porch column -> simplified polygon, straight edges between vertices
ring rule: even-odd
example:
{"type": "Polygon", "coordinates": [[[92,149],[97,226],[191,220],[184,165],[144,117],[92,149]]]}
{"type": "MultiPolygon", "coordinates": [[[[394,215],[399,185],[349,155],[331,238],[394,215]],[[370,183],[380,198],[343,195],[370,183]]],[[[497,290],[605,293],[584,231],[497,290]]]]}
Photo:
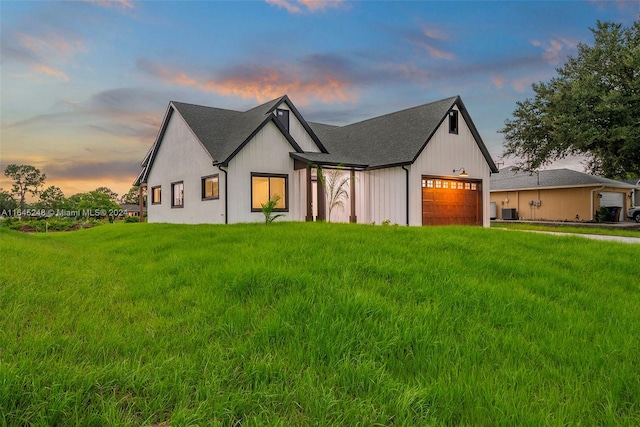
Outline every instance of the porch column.
{"type": "Polygon", "coordinates": [[[140,184],[139,189],[139,220],[140,222],[144,222],[144,189],[146,188],[146,184],[140,184]]]}
{"type": "Polygon", "coordinates": [[[352,169],[350,172],[350,213],[349,222],[353,223],[357,223],[356,208],[356,201],[355,178],[355,170],[352,169]]]}
{"type": "Polygon", "coordinates": [[[306,215],[305,219],[308,223],[313,221],[312,194],[312,169],[310,165],[306,165],[306,215]]]}
{"type": "Polygon", "coordinates": [[[317,193],[317,214],[316,221],[326,221],[326,200],[323,180],[320,179],[320,175],[322,170],[318,165],[317,193]]]}

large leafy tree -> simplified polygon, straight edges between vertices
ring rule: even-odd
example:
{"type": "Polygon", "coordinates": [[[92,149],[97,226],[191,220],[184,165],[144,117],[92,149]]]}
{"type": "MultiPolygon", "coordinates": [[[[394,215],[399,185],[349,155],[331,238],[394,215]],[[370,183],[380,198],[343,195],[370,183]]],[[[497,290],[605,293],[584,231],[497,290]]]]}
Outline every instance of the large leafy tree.
{"type": "Polygon", "coordinates": [[[118,199],[118,194],[107,187],[98,187],[94,192],[102,193],[108,196],[108,197],[111,201],[116,202],[118,199]]]}
{"type": "Polygon", "coordinates": [[[137,186],[132,186],[128,192],[120,198],[121,203],[126,204],[138,204],[139,202],[139,187],[137,186]]]}
{"type": "Polygon", "coordinates": [[[46,178],[46,175],[40,172],[40,170],[30,165],[23,165],[9,164],[4,172],[4,175],[13,179],[14,183],[11,192],[19,198],[20,209],[24,211],[26,194],[29,193],[35,196],[39,193],[40,189],[43,185],[46,178]]]}
{"type": "Polygon", "coordinates": [[[42,209],[50,209],[57,210],[63,208],[66,202],[66,199],[63,192],[59,187],[55,186],[50,186],[43,190],[40,194],[40,201],[37,206],[42,209]]]}
{"type": "Polygon", "coordinates": [[[17,202],[13,199],[12,194],[0,188],[0,216],[4,212],[18,208],[17,207],[17,202]]]}
{"type": "Polygon", "coordinates": [[[518,158],[518,166],[526,170],[532,170],[569,155],[584,155],[589,159],[587,166],[590,172],[613,178],[621,178],[640,175],[640,21],[636,21],[632,26],[626,28],[619,24],[598,22],[596,28],[591,30],[594,36],[594,45],[579,44],[577,56],[569,58],[563,67],[557,69],[558,76],[545,83],[532,84],[535,98],[519,102],[513,116],[500,131],[505,137],[503,156],[518,158]]]}
{"type": "Polygon", "coordinates": [[[72,195],[67,201],[67,205],[70,210],[91,212],[92,215],[99,211],[104,211],[108,212],[111,210],[119,210],[119,205],[111,199],[108,193],[104,192],[103,187],[101,187],[93,191],[85,193],[80,193],[72,195]]]}

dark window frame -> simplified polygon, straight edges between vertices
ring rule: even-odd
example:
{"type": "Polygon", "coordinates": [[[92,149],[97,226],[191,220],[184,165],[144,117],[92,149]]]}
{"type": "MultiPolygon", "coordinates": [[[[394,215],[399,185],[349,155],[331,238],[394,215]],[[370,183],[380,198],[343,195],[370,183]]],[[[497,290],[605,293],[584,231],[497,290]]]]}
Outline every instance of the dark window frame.
{"type": "Polygon", "coordinates": [[[201,197],[203,201],[208,200],[218,200],[219,198],[219,174],[211,174],[213,175],[203,176],[201,179],[201,197]],[[217,184],[217,195],[213,196],[206,196],[206,181],[209,179],[213,179],[211,178],[216,178],[217,184]]]}
{"type": "Polygon", "coordinates": [[[174,208],[183,208],[184,206],[184,181],[177,181],[171,183],[171,207],[174,208]],[[182,191],[181,204],[176,204],[175,201],[176,201],[175,196],[175,188],[177,184],[181,184],[182,186],[182,191]]]}
{"type": "Polygon", "coordinates": [[[266,173],[251,172],[251,183],[250,200],[251,212],[262,212],[262,208],[255,208],[253,205],[253,178],[256,177],[269,178],[269,200],[271,197],[271,183],[270,178],[284,178],[285,182],[285,208],[274,208],[274,212],[289,212],[289,191],[288,182],[289,176],[288,174],[266,173]]]}
{"type": "Polygon", "coordinates": [[[290,112],[289,110],[277,108],[275,112],[276,113],[276,117],[289,133],[290,129],[290,112]],[[286,124],[281,118],[281,112],[283,117],[286,117],[286,124]]]}
{"type": "Polygon", "coordinates": [[[157,185],[159,186],[155,186],[151,187],[151,204],[154,205],[158,205],[162,203],[161,185],[157,185]],[[158,189],[158,191],[159,189],[158,200],[156,200],[155,195],[155,190],[158,189]]]}
{"type": "Polygon", "coordinates": [[[450,110],[448,114],[449,122],[449,133],[452,134],[458,134],[459,126],[459,115],[457,110],[450,110]]]}

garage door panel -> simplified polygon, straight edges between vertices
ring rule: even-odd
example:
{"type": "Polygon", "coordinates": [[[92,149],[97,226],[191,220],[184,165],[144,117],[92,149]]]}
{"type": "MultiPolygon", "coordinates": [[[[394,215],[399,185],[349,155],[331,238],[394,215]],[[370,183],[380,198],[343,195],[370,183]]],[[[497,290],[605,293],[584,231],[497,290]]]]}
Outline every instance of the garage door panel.
{"type": "Polygon", "coordinates": [[[481,186],[479,181],[462,181],[423,177],[423,225],[478,225],[481,220],[481,186]]]}

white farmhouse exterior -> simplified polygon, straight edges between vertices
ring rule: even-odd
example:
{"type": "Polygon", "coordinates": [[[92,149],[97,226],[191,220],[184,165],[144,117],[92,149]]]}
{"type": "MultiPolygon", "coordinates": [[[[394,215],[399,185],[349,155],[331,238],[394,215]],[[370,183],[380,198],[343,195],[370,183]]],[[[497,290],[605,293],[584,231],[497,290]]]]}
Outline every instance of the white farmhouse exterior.
{"type": "Polygon", "coordinates": [[[459,96],[339,127],[307,122],[286,95],[247,111],[241,112],[174,102],[170,103],[157,139],[142,163],[142,170],[134,184],[148,188],[148,222],[191,223],[231,223],[264,221],[260,205],[276,195],[280,198],[277,208],[290,221],[327,220],[327,201],[324,186],[319,184],[317,170],[337,169],[349,180],[343,206],[333,208],[330,220],[334,222],[387,223],[403,225],[462,224],[489,225],[489,176],[498,171],[459,96]]]}

